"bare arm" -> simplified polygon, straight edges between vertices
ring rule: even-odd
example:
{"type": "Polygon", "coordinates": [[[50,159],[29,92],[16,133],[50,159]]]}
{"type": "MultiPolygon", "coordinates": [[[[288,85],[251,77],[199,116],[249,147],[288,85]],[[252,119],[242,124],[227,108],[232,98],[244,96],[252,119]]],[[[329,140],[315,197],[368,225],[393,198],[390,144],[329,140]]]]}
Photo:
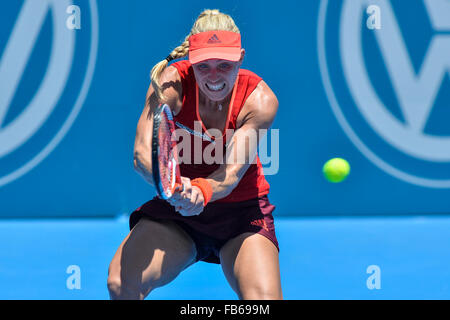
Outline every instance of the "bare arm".
{"type": "Polygon", "coordinates": [[[207,178],[213,190],[211,202],[228,196],[237,185],[249,167],[254,161],[257,153],[257,149],[260,139],[264,137],[259,135],[259,129],[269,129],[275,117],[278,107],[278,101],[275,95],[265,82],[261,81],[255,90],[248,98],[237,120],[237,129],[227,147],[226,154],[229,155],[221,166],[207,178]]]}
{"type": "MultiPolygon", "coordinates": [[[[278,99],[267,85],[262,80],[255,90],[249,97],[239,115],[237,121],[237,129],[227,146],[226,154],[231,156],[225,158],[223,164],[206,179],[212,189],[212,196],[210,201],[214,201],[225,197],[230,194],[237,185],[255,158],[257,151],[257,147],[262,136],[258,136],[260,129],[268,129],[272,124],[278,108],[278,99]]],[[[198,215],[203,211],[204,203],[204,199],[202,191],[197,186],[191,186],[189,179],[183,180],[184,190],[180,195],[174,194],[169,201],[181,214],[187,216],[198,215]]]]}
{"type": "MultiPolygon", "coordinates": [[[[149,184],[154,185],[152,174],[151,151],[152,140],[153,118],[154,112],[160,103],[156,97],[152,85],[150,84],[146,97],[146,102],[144,108],[137,125],[134,147],[134,168],[149,184]]],[[[180,77],[176,68],[174,67],[167,67],[161,75],[161,82],[166,100],[161,102],[169,105],[174,113],[178,113],[181,108],[181,99],[180,101],[182,87],[180,77]]]]}

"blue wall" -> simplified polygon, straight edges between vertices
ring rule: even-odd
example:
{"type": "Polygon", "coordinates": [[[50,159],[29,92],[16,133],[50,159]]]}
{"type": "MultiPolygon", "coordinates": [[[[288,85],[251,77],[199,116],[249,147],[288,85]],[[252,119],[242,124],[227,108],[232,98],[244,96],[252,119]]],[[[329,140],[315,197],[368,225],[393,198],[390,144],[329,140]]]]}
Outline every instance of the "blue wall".
{"type": "Polygon", "coordinates": [[[133,169],[132,156],[135,130],[145,99],[151,67],[164,57],[185,38],[198,14],[205,8],[218,8],[234,18],[242,34],[246,57],[243,67],[261,75],[278,97],[281,106],[272,128],[280,129],[280,165],[278,173],[267,177],[272,186],[270,199],[277,206],[276,215],[314,215],[429,214],[450,212],[450,76],[450,26],[446,17],[450,16],[450,4],[446,0],[338,1],[189,1],[158,2],[141,0],[73,1],[81,10],[81,30],[69,30],[64,26],[69,15],[65,9],[72,1],[56,0],[46,9],[44,1],[4,1],[0,6],[0,179],[0,217],[109,216],[128,213],[153,196],[155,192],[133,169]],[[342,184],[331,184],[322,177],[321,169],[324,161],[337,156],[346,158],[353,168],[350,176],[342,184]],[[365,10],[370,3],[381,7],[381,29],[369,30],[366,25],[368,15],[365,10]],[[46,75],[50,77],[46,92],[43,84],[46,75]],[[58,71],[49,76],[52,65],[58,71]],[[48,104],[53,107],[42,117],[48,104]],[[33,106],[44,91],[44,98],[33,106]]]}

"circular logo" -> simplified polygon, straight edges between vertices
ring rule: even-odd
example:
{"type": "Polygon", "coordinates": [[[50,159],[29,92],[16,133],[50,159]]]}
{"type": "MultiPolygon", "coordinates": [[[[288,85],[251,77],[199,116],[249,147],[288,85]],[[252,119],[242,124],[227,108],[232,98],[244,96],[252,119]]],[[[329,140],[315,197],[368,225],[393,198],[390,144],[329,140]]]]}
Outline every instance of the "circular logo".
{"type": "Polygon", "coordinates": [[[449,124],[450,83],[447,79],[450,72],[450,21],[445,17],[450,10],[449,1],[416,1],[391,3],[387,0],[345,0],[339,3],[321,0],[318,25],[318,51],[321,76],[330,105],[341,127],[352,142],[368,159],[385,172],[408,183],[435,188],[450,188],[450,133],[449,124]],[[375,5],[379,8],[379,29],[368,28],[370,16],[368,8],[375,5]],[[418,26],[411,26],[405,14],[416,11],[414,23],[418,26]]]}
{"type": "Polygon", "coordinates": [[[85,6],[81,7],[81,11],[75,12],[80,16],[74,17],[71,10],[75,7],[70,0],[52,0],[40,1],[28,0],[21,2],[8,2],[7,8],[1,9],[11,14],[2,16],[0,27],[9,33],[0,33],[0,37],[6,36],[0,43],[0,186],[5,185],[26,174],[47,157],[61,141],[74,122],[81,109],[90,86],[96,63],[98,40],[98,21],[96,0],[85,0],[85,6]],[[77,22],[77,28],[70,28],[69,19],[81,19],[80,13],[83,13],[83,23],[77,22]]]}

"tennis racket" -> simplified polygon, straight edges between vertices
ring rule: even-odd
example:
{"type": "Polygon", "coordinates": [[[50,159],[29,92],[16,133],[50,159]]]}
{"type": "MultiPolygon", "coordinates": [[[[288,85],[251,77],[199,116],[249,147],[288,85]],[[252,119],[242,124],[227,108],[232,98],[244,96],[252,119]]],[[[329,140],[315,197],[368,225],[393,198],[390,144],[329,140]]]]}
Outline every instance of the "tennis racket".
{"type": "Polygon", "coordinates": [[[177,191],[182,189],[182,185],[177,153],[176,142],[172,140],[172,135],[175,129],[175,125],[173,119],[172,112],[167,104],[160,104],[155,112],[153,121],[152,150],[152,170],[153,180],[159,197],[166,200],[172,196],[177,191]]]}

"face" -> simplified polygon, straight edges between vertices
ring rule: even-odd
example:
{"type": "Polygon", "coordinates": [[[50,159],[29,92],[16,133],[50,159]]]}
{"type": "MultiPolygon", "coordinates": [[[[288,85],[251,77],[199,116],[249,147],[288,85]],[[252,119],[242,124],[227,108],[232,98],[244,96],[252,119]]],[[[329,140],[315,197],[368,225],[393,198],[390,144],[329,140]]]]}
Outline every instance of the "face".
{"type": "Polygon", "coordinates": [[[193,68],[196,80],[201,91],[212,101],[220,101],[225,99],[231,92],[235,83],[242,61],[235,62],[218,59],[209,59],[193,65],[193,68]]]}

